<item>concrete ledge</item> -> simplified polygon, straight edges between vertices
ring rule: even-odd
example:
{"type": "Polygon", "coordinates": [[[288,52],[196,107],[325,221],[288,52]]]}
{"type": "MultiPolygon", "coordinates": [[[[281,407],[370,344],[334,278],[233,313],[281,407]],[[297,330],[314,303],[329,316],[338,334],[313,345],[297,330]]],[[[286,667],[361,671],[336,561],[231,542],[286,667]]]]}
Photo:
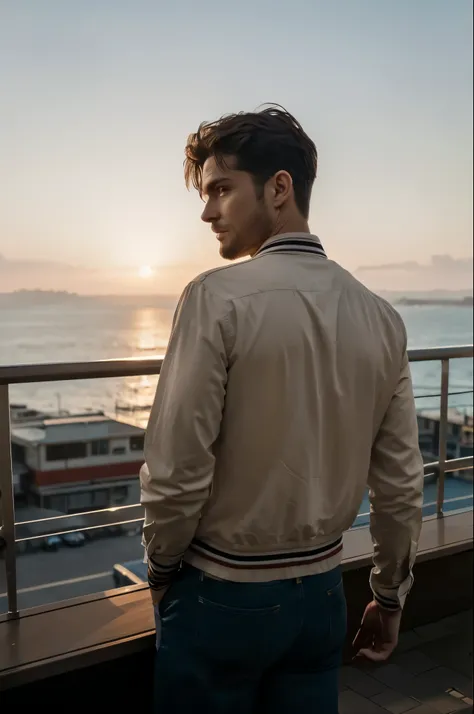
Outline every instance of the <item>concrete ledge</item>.
{"type": "MultiPolygon", "coordinates": [[[[0,688],[2,705],[6,700],[6,690],[11,690],[12,701],[18,707],[21,701],[30,702],[39,696],[47,696],[50,714],[57,710],[49,707],[51,693],[59,694],[63,687],[68,697],[84,694],[84,707],[92,712],[90,694],[95,683],[101,691],[106,684],[111,711],[114,687],[119,686],[116,706],[122,711],[127,696],[136,704],[138,691],[144,686],[149,688],[154,640],[154,621],[147,588],[142,586],[125,588],[26,611],[16,620],[0,617],[0,688]],[[134,693],[125,694],[119,684],[125,681],[134,693]]],[[[472,604],[472,529],[473,511],[425,521],[415,570],[415,584],[404,613],[403,629],[409,630],[470,608],[472,604]]],[[[349,626],[347,657],[351,656],[349,643],[357,628],[364,608],[370,598],[368,582],[372,546],[368,529],[362,528],[346,533],[345,540],[344,581],[348,604],[349,626]]],[[[57,711],[63,711],[64,700],[60,696],[57,711]]]]}

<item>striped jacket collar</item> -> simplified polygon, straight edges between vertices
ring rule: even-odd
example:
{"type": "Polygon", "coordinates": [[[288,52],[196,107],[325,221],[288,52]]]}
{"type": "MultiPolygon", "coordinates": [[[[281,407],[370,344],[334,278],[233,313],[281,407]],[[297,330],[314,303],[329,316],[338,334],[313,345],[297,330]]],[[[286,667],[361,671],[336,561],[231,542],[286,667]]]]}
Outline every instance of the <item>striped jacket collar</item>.
{"type": "Polygon", "coordinates": [[[307,233],[286,233],[271,238],[264,243],[254,256],[255,257],[262,255],[264,253],[304,253],[316,255],[325,258],[327,257],[320,240],[317,236],[307,233]]]}

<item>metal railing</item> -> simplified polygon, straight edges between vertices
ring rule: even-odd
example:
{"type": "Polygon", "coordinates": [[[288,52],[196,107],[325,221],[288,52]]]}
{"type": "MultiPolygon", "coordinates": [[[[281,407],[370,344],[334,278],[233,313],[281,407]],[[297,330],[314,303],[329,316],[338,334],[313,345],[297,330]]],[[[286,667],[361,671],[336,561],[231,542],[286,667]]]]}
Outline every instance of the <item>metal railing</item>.
{"type": "MultiPolygon", "coordinates": [[[[0,536],[4,542],[8,606],[8,613],[11,618],[18,617],[17,581],[16,574],[16,544],[60,534],[117,526],[143,521],[142,509],[139,504],[135,504],[73,514],[69,514],[33,521],[15,522],[11,441],[9,386],[18,384],[104,378],[113,378],[160,374],[163,358],[130,358],[71,363],[56,363],[0,367],[0,495],[1,515],[0,536]],[[22,535],[26,526],[40,522],[56,522],[67,519],[69,523],[75,518],[82,521],[78,527],[34,535],[22,535]],[[97,522],[104,513],[111,514],[116,512],[119,517],[111,522],[97,522]],[[119,518],[121,514],[132,517],[119,518]],[[84,526],[84,518],[90,525],[84,526]],[[20,537],[15,533],[18,528],[20,537]]],[[[441,361],[439,460],[425,465],[425,474],[437,473],[437,516],[443,517],[445,473],[473,468],[473,458],[469,457],[447,460],[449,381],[449,363],[451,359],[472,358],[474,353],[473,345],[409,350],[410,362],[441,361]]]]}

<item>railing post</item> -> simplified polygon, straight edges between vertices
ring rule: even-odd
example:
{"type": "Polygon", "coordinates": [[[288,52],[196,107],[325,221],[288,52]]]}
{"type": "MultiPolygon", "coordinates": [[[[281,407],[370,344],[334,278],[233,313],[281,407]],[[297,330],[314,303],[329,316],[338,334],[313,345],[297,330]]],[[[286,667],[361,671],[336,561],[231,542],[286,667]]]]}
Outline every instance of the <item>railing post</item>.
{"type": "Polygon", "coordinates": [[[439,457],[438,481],[437,488],[437,514],[439,518],[443,516],[445,472],[447,453],[448,421],[449,380],[449,359],[443,359],[441,363],[441,387],[440,410],[439,437],[439,443],[438,447],[439,457]]]}
{"type": "Polygon", "coordinates": [[[10,420],[9,393],[7,385],[0,385],[0,497],[2,532],[2,537],[5,542],[5,561],[8,604],[8,613],[13,618],[18,617],[16,571],[15,517],[14,504],[13,479],[11,449],[10,420]]]}

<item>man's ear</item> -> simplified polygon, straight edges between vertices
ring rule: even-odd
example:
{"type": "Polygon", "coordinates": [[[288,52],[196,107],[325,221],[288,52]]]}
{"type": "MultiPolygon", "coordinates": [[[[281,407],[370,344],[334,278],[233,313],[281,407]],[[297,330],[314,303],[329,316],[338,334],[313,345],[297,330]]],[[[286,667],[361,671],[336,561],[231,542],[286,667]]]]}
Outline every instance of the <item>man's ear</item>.
{"type": "Polygon", "coordinates": [[[273,178],[274,197],[273,202],[274,208],[278,209],[282,207],[293,194],[293,183],[291,175],[286,171],[283,170],[276,173],[273,178]]]}

